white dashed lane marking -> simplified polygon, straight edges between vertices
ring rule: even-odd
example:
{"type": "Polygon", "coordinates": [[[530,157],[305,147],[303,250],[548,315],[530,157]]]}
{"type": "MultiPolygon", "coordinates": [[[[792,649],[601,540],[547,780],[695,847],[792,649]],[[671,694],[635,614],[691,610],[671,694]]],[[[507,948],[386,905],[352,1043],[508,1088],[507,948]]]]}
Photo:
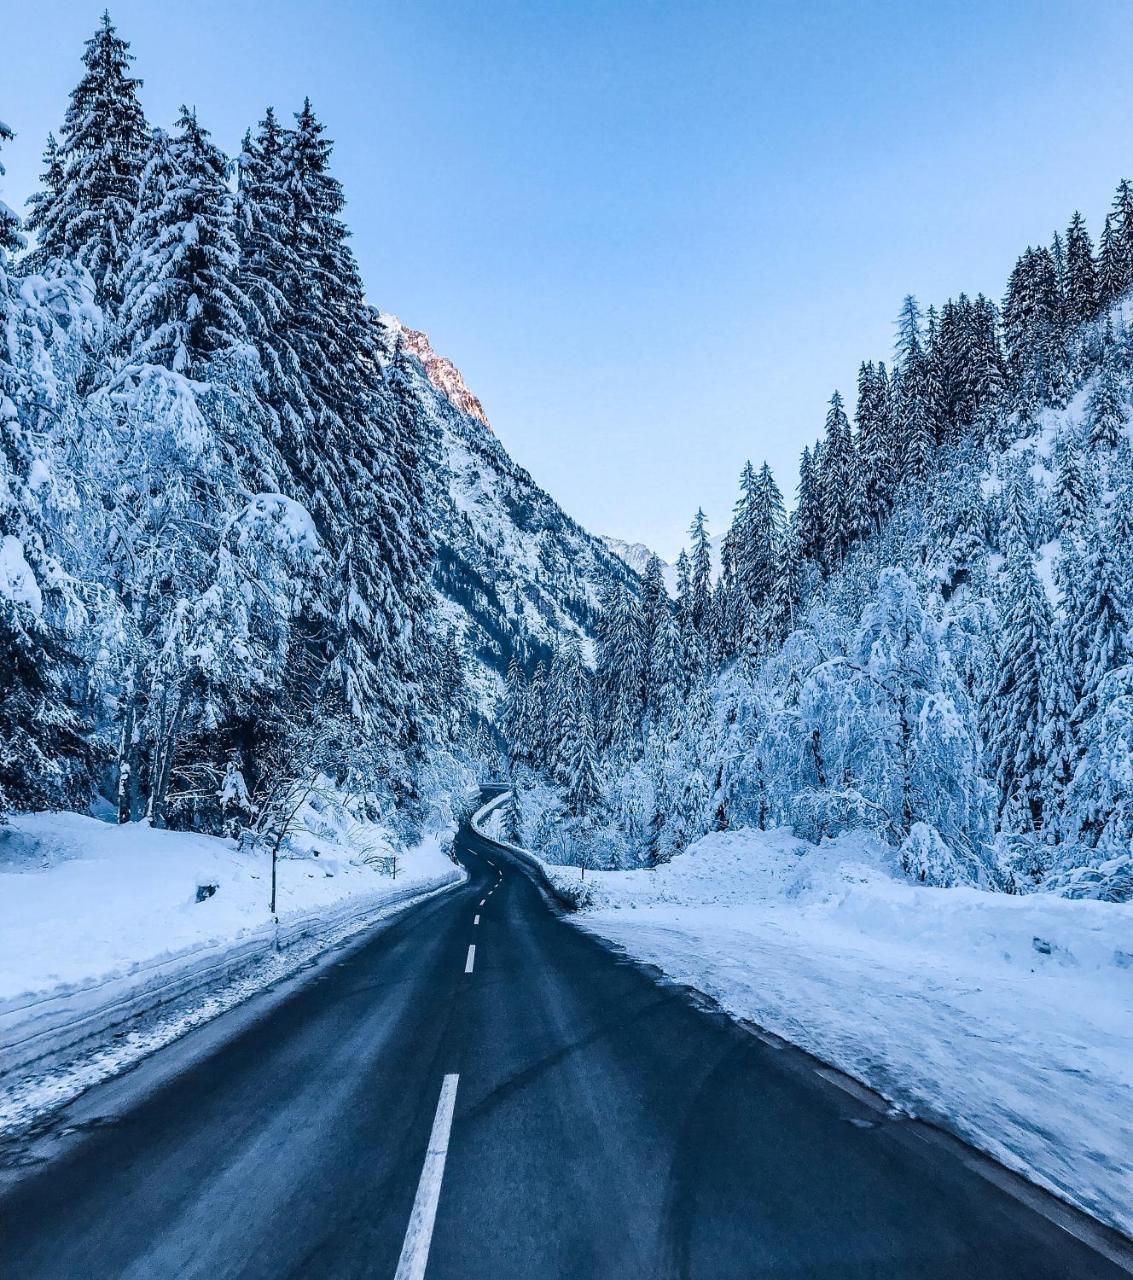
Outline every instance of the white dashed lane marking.
{"type": "Polygon", "coordinates": [[[424,1280],[443,1176],[459,1078],[458,1074],[447,1074],[444,1078],[426,1155],[394,1280],[424,1280]]]}
{"type": "Polygon", "coordinates": [[[473,971],[476,949],[475,944],[470,944],[468,950],[464,974],[471,974],[473,971]]]}
{"type": "Polygon", "coordinates": [[[480,915],[476,914],[474,918],[474,925],[478,925],[480,921],[480,915]]]}

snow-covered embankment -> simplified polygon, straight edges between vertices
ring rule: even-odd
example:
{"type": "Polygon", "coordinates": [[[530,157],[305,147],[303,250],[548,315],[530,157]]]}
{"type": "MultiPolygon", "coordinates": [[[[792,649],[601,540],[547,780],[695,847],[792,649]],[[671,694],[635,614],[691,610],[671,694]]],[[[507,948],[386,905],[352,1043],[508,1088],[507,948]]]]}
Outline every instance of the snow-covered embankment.
{"type": "Polygon", "coordinates": [[[397,858],[380,828],[346,828],[331,822],[293,837],[278,867],[278,924],[269,913],[270,861],[265,854],[242,851],[231,841],[134,825],[119,827],[74,814],[48,813],[16,817],[0,833],[0,1130],[20,1129],[36,1116],[300,966],[317,953],[389,913],[459,882],[465,874],[446,855],[450,834],[433,835],[397,858]]]}
{"type": "MultiPolygon", "coordinates": [[[[749,1019],[870,1085],[901,1109],[941,1125],[1023,1175],[1126,1233],[1133,1234],[1133,906],[1039,894],[1012,896],[964,888],[928,888],[910,884],[894,865],[892,851],[870,838],[846,836],[817,848],[784,832],[737,831],[711,834],[656,871],[586,872],[584,909],[573,920],[714,999],[734,1016],[749,1019]]],[[[563,888],[581,889],[577,868],[544,867],[563,888]]]]}

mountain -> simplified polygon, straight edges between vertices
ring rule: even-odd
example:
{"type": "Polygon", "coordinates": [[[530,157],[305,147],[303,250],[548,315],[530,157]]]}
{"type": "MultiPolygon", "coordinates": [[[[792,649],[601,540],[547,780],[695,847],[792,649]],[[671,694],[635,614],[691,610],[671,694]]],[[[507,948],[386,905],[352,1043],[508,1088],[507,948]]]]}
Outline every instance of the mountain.
{"type": "Polygon", "coordinates": [[[392,314],[381,315],[386,350],[392,355],[399,342],[412,356],[410,377],[416,411],[430,445],[430,517],[437,548],[435,575],[443,619],[456,628],[475,667],[468,675],[482,712],[493,715],[502,677],[513,654],[528,668],[549,660],[558,641],[577,635],[589,662],[601,596],[611,582],[637,583],[634,572],[599,538],[582,529],[511,457],[490,427],[482,405],[452,361],[435,353],[424,334],[406,327],[392,314]]]}
{"type": "MultiPolygon", "coordinates": [[[[639,576],[644,574],[654,553],[651,549],[639,542],[632,543],[607,535],[601,535],[601,540],[607,548],[627,564],[639,576]]],[[[711,537],[710,544],[713,582],[718,577],[720,568],[720,555],[723,538],[722,534],[711,537]]],[[[662,559],[663,579],[670,595],[675,596],[676,592],[677,574],[676,565],[662,559]]]]}
{"type": "MultiPolygon", "coordinates": [[[[639,575],[644,575],[655,552],[640,542],[631,543],[608,535],[600,535],[601,540],[608,550],[620,558],[639,575]]],[[[662,560],[663,566],[668,570],[673,568],[662,560]]]]}
{"type": "Polygon", "coordinates": [[[459,369],[446,357],[437,354],[431,346],[428,336],[423,332],[403,325],[395,317],[389,316],[391,329],[396,328],[405,349],[417,359],[430,382],[447,397],[450,403],[491,431],[491,425],[481,402],[467,385],[459,369]]]}

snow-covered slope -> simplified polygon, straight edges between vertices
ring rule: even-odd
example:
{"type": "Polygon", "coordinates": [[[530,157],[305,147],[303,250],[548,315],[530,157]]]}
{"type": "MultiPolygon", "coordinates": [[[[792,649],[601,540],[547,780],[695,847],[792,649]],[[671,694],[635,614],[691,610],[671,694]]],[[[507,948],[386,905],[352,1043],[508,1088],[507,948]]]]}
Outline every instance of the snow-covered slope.
{"type": "Polygon", "coordinates": [[[438,545],[436,584],[443,597],[442,612],[462,633],[469,656],[479,661],[470,675],[485,710],[513,653],[528,665],[548,656],[561,638],[578,634],[589,647],[604,585],[612,580],[634,580],[625,563],[602,542],[573,521],[524,469],[516,464],[488,425],[481,403],[467,388],[458,370],[391,315],[383,317],[391,352],[399,336],[416,358],[415,391],[421,413],[430,429],[433,449],[434,511],[433,527],[438,545]]]}
{"type": "MultiPolygon", "coordinates": [[[[608,550],[619,557],[639,575],[644,575],[654,553],[645,544],[638,542],[629,542],[607,535],[601,535],[601,540],[608,550]]],[[[666,575],[671,574],[673,567],[662,560],[666,575]]]]}
{"type": "MultiPolygon", "coordinates": [[[[582,883],[590,904],[575,920],[679,981],[708,993],[728,1010],[802,1046],[879,1090],[899,1108],[943,1125],[1028,1177],[1127,1232],[1133,1225],[1133,1125],[1133,1000],[1129,979],[1133,906],[1036,895],[1018,896],[908,884],[890,848],[870,836],[855,833],[817,847],[782,830],[713,832],[655,871],[590,871],[582,883]]],[[[580,887],[578,870],[552,867],[548,871],[564,889],[580,887]]]]}

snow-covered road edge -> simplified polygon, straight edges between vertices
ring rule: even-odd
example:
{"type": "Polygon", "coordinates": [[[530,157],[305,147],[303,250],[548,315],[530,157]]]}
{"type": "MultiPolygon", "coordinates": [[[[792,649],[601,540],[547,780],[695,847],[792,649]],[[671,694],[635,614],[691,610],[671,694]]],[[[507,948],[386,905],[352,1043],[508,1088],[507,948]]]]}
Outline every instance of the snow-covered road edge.
{"type": "Polygon", "coordinates": [[[465,882],[468,873],[454,863],[451,872],[396,890],[349,899],[336,909],[309,912],[263,926],[230,942],[192,948],[124,975],[85,985],[10,1000],[0,1005],[0,1134],[11,1135],[24,1131],[92,1085],[114,1075],[316,959],[322,953],[370,927],[465,882]]]}
{"type": "MultiPolygon", "coordinates": [[[[657,934],[665,935],[666,928],[649,929],[649,910],[603,911],[591,893],[583,891],[575,869],[552,864],[483,830],[483,834],[539,870],[540,877],[560,900],[573,886],[579,889],[578,913],[571,922],[620,953],[652,968],[766,1042],[792,1047],[843,1081],[872,1095],[880,1111],[915,1119],[969,1155],[965,1160],[980,1172],[1068,1230],[1084,1239],[1133,1273],[1133,1219],[1115,1184],[1110,1196],[1092,1194],[1090,1187],[1076,1187],[1073,1178],[1059,1178],[1026,1152],[1013,1150],[1010,1142],[993,1128],[974,1123],[970,1117],[919,1090],[917,1079],[897,1076],[880,1061],[852,1052],[809,1021],[806,1009],[794,1009],[791,1017],[778,1016],[759,1000],[739,999],[708,962],[699,963],[676,949],[657,943],[657,934]],[[1063,1208],[1076,1218],[1059,1217],[1063,1208]]],[[[508,797],[506,792],[477,813],[477,830],[508,797]]]]}

